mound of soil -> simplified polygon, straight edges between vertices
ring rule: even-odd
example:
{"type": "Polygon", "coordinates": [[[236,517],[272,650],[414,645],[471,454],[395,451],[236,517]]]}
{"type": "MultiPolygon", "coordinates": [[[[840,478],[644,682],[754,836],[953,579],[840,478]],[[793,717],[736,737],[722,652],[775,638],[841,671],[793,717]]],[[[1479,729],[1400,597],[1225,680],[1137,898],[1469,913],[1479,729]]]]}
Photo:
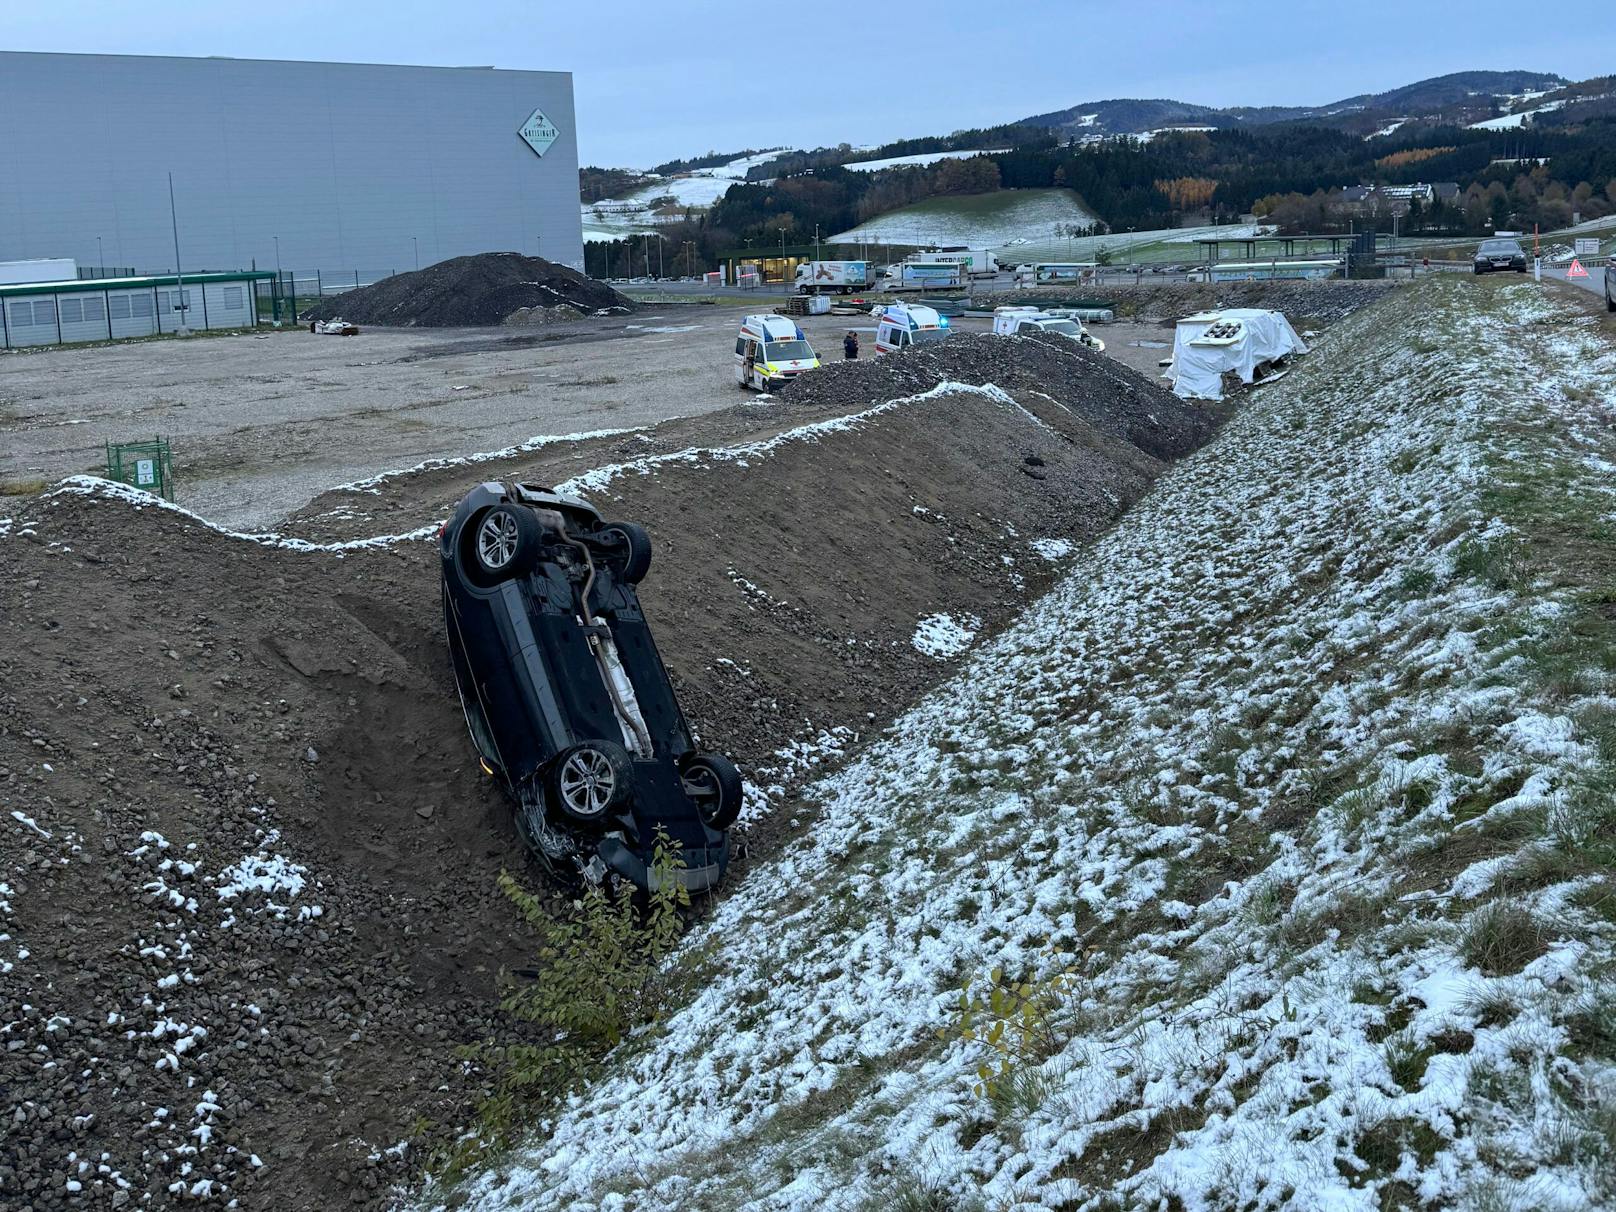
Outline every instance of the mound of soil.
{"type": "MultiPolygon", "coordinates": [[[[0,535],[0,1079],[8,1119],[0,1147],[0,1203],[36,1209],[213,1202],[278,1212],[387,1205],[427,1150],[469,1122],[493,1077],[456,1050],[489,1037],[520,1038],[498,1010],[499,970],[536,962],[494,880],[500,868],[527,868],[502,798],[478,771],[446,664],[432,541],[318,551],[229,537],[174,509],[140,507],[92,488],[23,501],[0,535]]],[[[814,406],[744,406],[709,423],[730,441],[741,416],[751,417],[751,444],[666,452],[591,478],[590,496],[610,515],[646,521],[657,551],[642,597],[690,720],[706,743],[735,756],[771,810],[749,834],[752,854],[772,852],[808,823],[794,815],[795,788],[825,761],[886,724],[950,668],[914,642],[923,620],[942,614],[989,637],[1053,582],[1062,554],[1098,534],[1146,490],[1166,463],[1125,434],[1169,451],[1209,435],[1211,423],[1131,372],[1058,351],[1066,376],[1010,392],[950,391],[839,422],[800,425],[814,406]]],[[[384,480],[348,502],[407,501],[417,512],[483,478],[559,479],[569,455],[551,447],[531,455],[384,480]]],[[[861,395],[883,375],[965,375],[903,357],[823,376],[861,395]]],[[[730,878],[749,878],[745,854],[730,878]]]]}
{"type": "Polygon", "coordinates": [[[793,404],[836,405],[852,409],[930,389],[944,382],[998,386],[1019,400],[1038,396],[1055,402],[1100,431],[1127,442],[1158,459],[1176,459],[1205,443],[1215,423],[1210,415],[1129,368],[1058,334],[1039,334],[1009,339],[991,334],[956,332],[944,342],[874,359],[831,363],[780,390],[780,398],[793,404]]]}
{"type": "Polygon", "coordinates": [[[361,325],[447,327],[500,325],[520,309],[564,309],[580,315],[630,311],[634,304],[606,284],[595,281],[566,266],[512,252],[473,255],[450,259],[417,271],[399,274],[321,301],[303,312],[304,319],[342,318],[361,325]]]}

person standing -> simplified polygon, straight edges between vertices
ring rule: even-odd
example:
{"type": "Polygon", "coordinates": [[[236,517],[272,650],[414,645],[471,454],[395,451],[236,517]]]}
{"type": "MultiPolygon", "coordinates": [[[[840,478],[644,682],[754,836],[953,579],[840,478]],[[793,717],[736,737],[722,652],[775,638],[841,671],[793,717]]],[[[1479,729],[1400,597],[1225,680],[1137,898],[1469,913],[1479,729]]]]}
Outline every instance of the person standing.
{"type": "Polygon", "coordinates": [[[853,330],[848,330],[843,340],[844,360],[857,360],[859,353],[859,343],[857,335],[853,330]]]}

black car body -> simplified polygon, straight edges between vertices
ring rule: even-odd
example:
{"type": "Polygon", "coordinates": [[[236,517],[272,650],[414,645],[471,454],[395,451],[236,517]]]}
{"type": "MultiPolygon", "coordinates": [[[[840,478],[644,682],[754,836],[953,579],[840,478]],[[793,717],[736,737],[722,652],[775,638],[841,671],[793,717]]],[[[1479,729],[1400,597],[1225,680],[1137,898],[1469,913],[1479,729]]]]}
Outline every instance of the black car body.
{"type": "Polygon", "coordinates": [[[1525,252],[1519,241],[1511,238],[1494,238],[1482,241],[1473,258],[1474,273],[1479,274],[1501,270],[1511,270],[1522,273],[1526,272],[1527,264],[1525,252]]]}
{"type": "Polygon", "coordinates": [[[500,779],[514,800],[517,831],[544,865],[566,882],[598,882],[610,873],[646,891],[653,878],[653,851],[660,831],[680,850],[679,881],[694,892],[713,887],[727,867],[730,827],[741,809],[741,777],[726,757],[698,751],[644,617],[635,588],[650,567],[651,547],[644,530],[629,522],[608,523],[587,503],[528,485],[484,483],[464,498],[439,534],[445,623],[454,672],[469,731],[487,772],[500,779]]]}

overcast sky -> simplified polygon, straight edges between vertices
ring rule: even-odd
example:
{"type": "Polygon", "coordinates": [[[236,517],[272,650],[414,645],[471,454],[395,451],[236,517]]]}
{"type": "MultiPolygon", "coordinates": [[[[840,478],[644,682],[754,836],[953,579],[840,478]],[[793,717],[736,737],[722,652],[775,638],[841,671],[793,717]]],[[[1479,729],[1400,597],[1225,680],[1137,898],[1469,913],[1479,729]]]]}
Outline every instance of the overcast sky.
{"type": "Polygon", "coordinates": [[[724,0],[461,0],[451,3],[416,0],[160,0],[0,0],[0,49],[100,53],[203,55],[565,70],[574,74],[582,162],[635,168],[712,149],[878,142],[1012,120],[1086,101],[1116,97],[1164,97],[1205,104],[1316,104],[1458,70],[1524,68],[1579,78],[1616,72],[1616,5],[1607,0],[1565,6],[1539,29],[1519,3],[1485,0],[1360,0],[1356,3],[1216,4],[1201,0],[911,0],[898,4],[724,0]]]}

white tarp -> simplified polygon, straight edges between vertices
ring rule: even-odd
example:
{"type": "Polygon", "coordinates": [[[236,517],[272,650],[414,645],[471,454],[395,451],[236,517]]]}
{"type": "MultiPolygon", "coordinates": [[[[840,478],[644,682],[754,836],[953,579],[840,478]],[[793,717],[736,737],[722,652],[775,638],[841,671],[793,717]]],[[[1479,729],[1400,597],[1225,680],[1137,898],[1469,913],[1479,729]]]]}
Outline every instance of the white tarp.
{"type": "Polygon", "coordinates": [[[1222,399],[1222,375],[1235,370],[1245,384],[1253,382],[1257,365],[1294,353],[1306,353],[1308,349],[1282,313],[1259,309],[1228,309],[1185,318],[1177,324],[1172,362],[1165,376],[1173,381],[1174,393],[1184,398],[1222,399]],[[1239,339],[1229,344],[1204,345],[1194,341],[1220,320],[1240,320],[1243,332],[1239,339]]]}

